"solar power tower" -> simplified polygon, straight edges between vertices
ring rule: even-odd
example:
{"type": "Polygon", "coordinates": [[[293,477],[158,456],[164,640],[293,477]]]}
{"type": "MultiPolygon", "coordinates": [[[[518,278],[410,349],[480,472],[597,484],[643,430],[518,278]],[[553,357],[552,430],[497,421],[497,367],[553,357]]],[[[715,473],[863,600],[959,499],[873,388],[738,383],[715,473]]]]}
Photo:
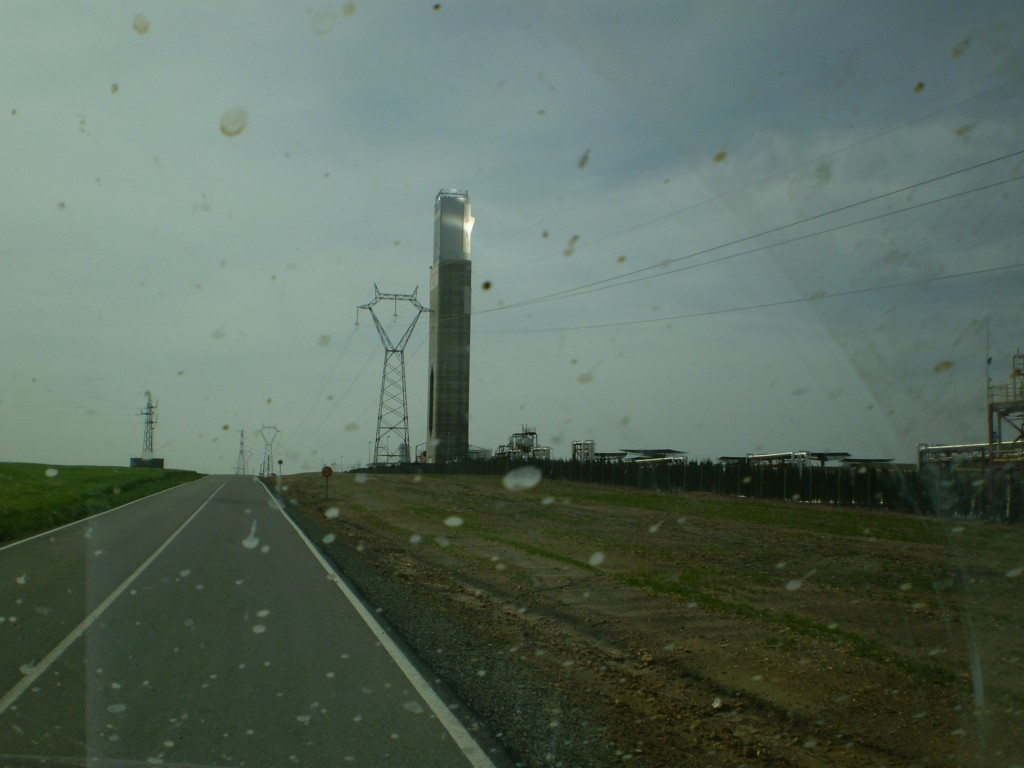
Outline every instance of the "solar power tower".
{"type": "Polygon", "coordinates": [[[434,218],[434,253],[430,279],[429,357],[427,461],[440,463],[467,458],[469,446],[469,400],[471,285],[470,237],[474,221],[468,191],[442,190],[436,196],[434,218]]]}

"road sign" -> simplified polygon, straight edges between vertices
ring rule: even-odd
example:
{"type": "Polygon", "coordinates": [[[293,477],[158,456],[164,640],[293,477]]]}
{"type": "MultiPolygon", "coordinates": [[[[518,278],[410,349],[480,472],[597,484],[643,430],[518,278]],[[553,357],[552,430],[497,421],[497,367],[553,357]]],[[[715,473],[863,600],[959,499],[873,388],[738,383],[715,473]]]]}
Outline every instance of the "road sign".
{"type": "Polygon", "coordinates": [[[333,473],[333,469],[329,466],[324,466],[321,471],[321,473],[325,478],[329,478],[333,473]]]}

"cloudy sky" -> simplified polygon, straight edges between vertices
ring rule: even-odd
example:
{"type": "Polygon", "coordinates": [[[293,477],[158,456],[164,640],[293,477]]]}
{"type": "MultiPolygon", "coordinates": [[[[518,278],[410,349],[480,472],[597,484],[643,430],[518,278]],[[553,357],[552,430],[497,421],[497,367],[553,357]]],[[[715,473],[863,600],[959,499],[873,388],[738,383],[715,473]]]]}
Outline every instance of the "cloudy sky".
{"type": "MultiPolygon", "coordinates": [[[[384,350],[368,315],[356,313],[375,291],[428,294],[434,196],[440,188],[468,189],[475,213],[470,443],[492,449],[527,423],[558,457],[569,457],[572,440],[595,439],[599,450],[667,446],[699,458],[756,451],[829,450],[912,462],[917,443],[984,441],[987,348],[995,384],[1007,382],[1010,357],[1024,342],[1024,7],[1016,0],[889,2],[440,2],[54,2],[4,0],[0,14],[0,461],[118,465],[141,452],[145,392],[159,401],[156,451],[170,466],[233,473],[242,429],[255,466],[262,458],[261,426],[280,428],[275,447],[289,472],[365,462],[375,431],[384,350]]],[[[422,317],[406,349],[411,441],[425,442],[427,323],[422,317]]],[[[409,304],[377,305],[380,318],[397,330],[412,322],[409,304]]]]}

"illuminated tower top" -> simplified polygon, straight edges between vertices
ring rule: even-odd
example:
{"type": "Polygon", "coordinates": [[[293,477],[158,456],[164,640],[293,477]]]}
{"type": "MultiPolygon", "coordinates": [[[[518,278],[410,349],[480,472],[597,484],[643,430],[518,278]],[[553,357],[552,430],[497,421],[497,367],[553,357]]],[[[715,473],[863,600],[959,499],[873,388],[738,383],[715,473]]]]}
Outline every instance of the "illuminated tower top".
{"type": "Polygon", "coordinates": [[[434,228],[434,263],[451,261],[468,260],[470,256],[470,239],[474,220],[471,213],[471,205],[468,192],[464,190],[445,189],[438,193],[435,201],[434,228]]]}

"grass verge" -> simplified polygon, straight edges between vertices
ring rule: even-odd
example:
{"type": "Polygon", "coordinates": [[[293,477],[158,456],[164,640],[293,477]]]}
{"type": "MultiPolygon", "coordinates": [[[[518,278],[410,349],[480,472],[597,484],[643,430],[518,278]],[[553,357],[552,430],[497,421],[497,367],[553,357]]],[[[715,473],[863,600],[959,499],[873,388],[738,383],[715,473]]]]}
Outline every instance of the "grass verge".
{"type": "Polygon", "coordinates": [[[197,479],[203,475],[189,470],[79,466],[55,466],[25,463],[0,463],[0,543],[14,541],[124,504],[179,484],[197,479]]]}

